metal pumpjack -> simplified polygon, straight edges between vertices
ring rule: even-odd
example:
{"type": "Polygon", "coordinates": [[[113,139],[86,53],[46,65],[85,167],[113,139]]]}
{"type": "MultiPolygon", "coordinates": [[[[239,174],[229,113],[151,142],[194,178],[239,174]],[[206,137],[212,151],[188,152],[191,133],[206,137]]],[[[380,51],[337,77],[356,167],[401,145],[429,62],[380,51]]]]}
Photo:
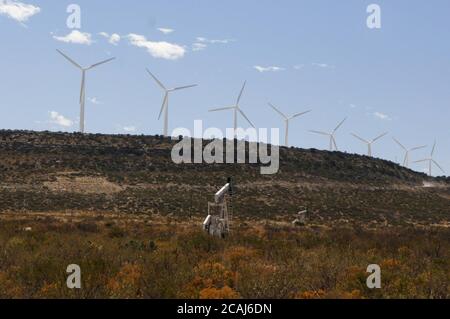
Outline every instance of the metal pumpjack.
{"type": "Polygon", "coordinates": [[[215,195],[215,202],[208,202],[208,215],[203,224],[203,228],[209,235],[218,237],[223,238],[230,234],[231,228],[231,223],[233,215],[233,205],[232,200],[234,189],[233,181],[232,178],[228,178],[228,183],[219,191],[215,195]]]}

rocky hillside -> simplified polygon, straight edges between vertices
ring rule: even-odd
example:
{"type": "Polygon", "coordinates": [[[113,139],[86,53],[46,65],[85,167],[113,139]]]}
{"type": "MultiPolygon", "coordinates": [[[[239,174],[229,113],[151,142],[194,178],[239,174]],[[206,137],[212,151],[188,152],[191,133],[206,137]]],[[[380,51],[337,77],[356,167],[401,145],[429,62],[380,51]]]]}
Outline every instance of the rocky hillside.
{"type": "Polygon", "coordinates": [[[280,170],[277,175],[260,175],[260,165],[254,164],[227,165],[187,164],[176,165],[171,160],[171,149],[176,142],[157,136],[82,135],[78,134],[16,131],[0,131],[0,212],[47,212],[81,210],[88,211],[171,215],[175,217],[184,217],[205,214],[208,200],[212,199],[213,193],[230,177],[234,177],[238,189],[235,199],[236,215],[247,218],[289,219],[303,207],[308,207],[314,220],[326,222],[339,222],[356,221],[375,224],[413,223],[418,224],[448,224],[450,220],[450,178],[431,178],[387,161],[346,153],[284,148],[280,149],[280,170]]]}

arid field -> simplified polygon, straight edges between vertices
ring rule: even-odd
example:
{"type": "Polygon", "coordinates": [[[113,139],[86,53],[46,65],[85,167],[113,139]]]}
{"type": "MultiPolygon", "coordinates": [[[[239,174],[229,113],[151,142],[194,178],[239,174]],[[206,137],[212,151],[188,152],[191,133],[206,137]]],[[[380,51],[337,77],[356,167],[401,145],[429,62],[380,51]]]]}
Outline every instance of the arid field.
{"type": "Polygon", "coordinates": [[[346,153],[284,148],[280,150],[280,172],[272,176],[259,175],[259,165],[175,165],[170,159],[171,141],[161,137],[92,135],[42,132],[0,131],[0,297],[7,298],[450,298],[450,180],[444,177],[431,178],[387,161],[346,153]],[[208,202],[229,177],[233,177],[236,184],[232,233],[227,239],[210,238],[202,230],[201,225],[207,213],[208,202]],[[367,268],[371,264],[379,264],[382,270],[382,289],[367,289],[367,268]],[[82,289],[67,289],[67,266],[73,264],[81,266],[82,289]],[[291,224],[297,213],[306,208],[310,217],[303,227],[291,224]]]}
{"type": "Polygon", "coordinates": [[[264,221],[236,221],[234,230],[230,237],[224,240],[209,237],[202,232],[199,218],[189,220],[154,216],[110,214],[74,213],[65,212],[42,214],[2,214],[0,228],[0,297],[5,298],[450,298],[450,229],[443,227],[424,228],[404,227],[382,227],[371,229],[354,225],[350,227],[314,224],[304,227],[293,226],[288,223],[264,221]],[[382,267],[382,289],[369,290],[366,285],[366,266],[376,263],[382,267]],[[69,290],[66,285],[66,267],[74,263],[81,267],[82,289],[69,290]]]}

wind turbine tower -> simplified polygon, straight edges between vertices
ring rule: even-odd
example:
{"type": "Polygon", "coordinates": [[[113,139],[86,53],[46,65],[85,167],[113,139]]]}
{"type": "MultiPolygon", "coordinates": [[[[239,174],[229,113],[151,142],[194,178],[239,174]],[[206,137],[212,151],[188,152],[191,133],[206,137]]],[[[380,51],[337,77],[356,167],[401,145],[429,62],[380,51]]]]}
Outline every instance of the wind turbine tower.
{"type": "Polygon", "coordinates": [[[346,117],[342,122],[340,122],[338,126],[330,133],[319,131],[311,130],[310,132],[317,134],[322,135],[329,137],[329,150],[331,151],[336,150],[334,151],[338,151],[335,135],[339,129],[344,123],[347,119],[346,117]]]}
{"type": "Polygon", "coordinates": [[[286,115],[273,105],[274,104],[269,103],[269,106],[274,109],[277,113],[281,115],[285,121],[285,146],[288,147],[289,147],[289,122],[294,119],[310,112],[312,111],[310,110],[300,113],[295,114],[291,116],[288,116],[286,115]]]}
{"type": "Polygon", "coordinates": [[[83,67],[65,54],[61,51],[57,49],[57,52],[60,54],[72,64],[76,67],[81,70],[82,74],[81,86],[80,99],[80,131],[81,133],[85,133],[85,104],[86,94],[85,96],[86,88],[85,90],[86,84],[86,72],[96,67],[111,61],[115,59],[114,57],[94,64],[88,67],[83,67]]]}
{"type": "Polygon", "coordinates": [[[212,109],[208,111],[211,112],[215,112],[229,110],[233,110],[234,118],[234,134],[236,137],[236,133],[238,124],[237,125],[238,118],[238,114],[239,112],[254,129],[255,127],[254,125],[245,114],[240,107],[240,102],[244,91],[246,86],[246,82],[244,82],[244,84],[237,99],[236,104],[232,106],[220,108],[212,109]]]}
{"type": "Polygon", "coordinates": [[[415,162],[415,163],[428,162],[429,168],[429,176],[432,176],[432,170],[433,164],[437,167],[445,174],[445,172],[443,168],[434,160],[434,156],[436,148],[437,143],[435,140],[435,143],[434,143],[430,157],[422,160],[416,161],[415,162]]]}
{"type": "Polygon", "coordinates": [[[358,139],[364,143],[367,144],[368,148],[368,156],[371,157],[372,155],[372,147],[373,143],[374,143],[382,138],[388,134],[388,132],[387,132],[385,133],[384,133],[370,141],[362,138],[359,136],[353,133],[351,133],[354,137],[358,139]]]}
{"type": "Polygon", "coordinates": [[[412,147],[414,148],[408,149],[401,143],[395,138],[392,139],[405,151],[405,155],[403,165],[404,166],[407,168],[409,168],[410,158],[410,153],[414,151],[422,149],[427,147],[426,145],[424,146],[412,147]]]}
{"type": "Polygon", "coordinates": [[[195,87],[198,85],[195,85],[197,84],[180,87],[173,88],[169,89],[164,86],[160,80],[147,69],[146,69],[149,74],[162,89],[165,92],[164,97],[160,113],[159,114],[158,120],[160,120],[163,113],[164,111],[164,119],[163,136],[168,137],[169,135],[168,131],[169,121],[169,97],[172,92],[186,89],[195,87]]]}

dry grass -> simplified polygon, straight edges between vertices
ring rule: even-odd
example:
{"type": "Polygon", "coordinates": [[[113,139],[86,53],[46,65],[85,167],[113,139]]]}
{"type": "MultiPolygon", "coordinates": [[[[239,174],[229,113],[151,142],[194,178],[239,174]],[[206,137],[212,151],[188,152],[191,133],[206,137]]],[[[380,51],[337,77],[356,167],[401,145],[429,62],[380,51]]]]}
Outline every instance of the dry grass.
{"type": "Polygon", "coordinates": [[[208,237],[199,229],[200,219],[185,220],[156,216],[109,214],[95,214],[83,212],[57,212],[44,214],[2,214],[0,221],[0,297],[5,298],[273,298],[450,298],[450,230],[445,228],[382,227],[371,230],[356,226],[318,225],[302,228],[295,228],[284,222],[260,222],[254,225],[247,221],[235,222],[236,227],[231,237],[223,240],[208,237]],[[373,262],[382,266],[383,289],[370,291],[365,285],[367,266],[373,262]],[[82,271],[82,289],[73,291],[66,288],[66,267],[70,264],[79,264],[82,271]]]}

